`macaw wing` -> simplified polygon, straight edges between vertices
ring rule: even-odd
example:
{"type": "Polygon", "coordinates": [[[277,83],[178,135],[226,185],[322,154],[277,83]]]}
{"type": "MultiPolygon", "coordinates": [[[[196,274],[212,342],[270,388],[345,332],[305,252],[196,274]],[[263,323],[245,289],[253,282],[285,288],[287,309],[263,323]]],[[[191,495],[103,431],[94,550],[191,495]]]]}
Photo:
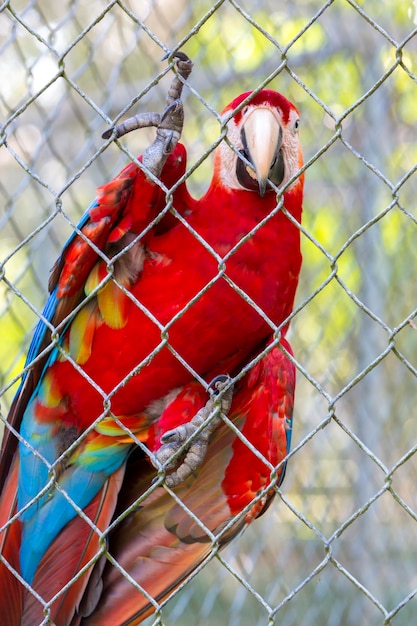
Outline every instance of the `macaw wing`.
{"type": "MultiPolygon", "coordinates": [[[[51,340],[51,329],[55,329],[61,336],[71,319],[72,313],[86,297],[86,283],[95,265],[99,266],[88,292],[96,289],[111,271],[122,284],[130,283],[137,279],[143,265],[143,244],[140,239],[135,246],[131,244],[164,208],[166,204],[164,190],[148,179],[135,163],[130,163],[110,182],[97,189],[97,197],[83,215],[76,228],[67,240],[59,257],[52,269],[48,286],[50,294],[35,330],[25,363],[25,371],[9,411],[8,424],[4,432],[0,462],[0,493],[7,476],[18,441],[10,429],[19,430],[24,412],[41,378],[55,344],[51,340]],[[119,273],[111,265],[111,261],[116,256],[119,273]],[[130,246],[129,251],[123,255],[123,248],[130,246]]],[[[178,143],[176,148],[167,160],[161,175],[161,182],[169,188],[184,174],[186,163],[185,147],[178,143]]],[[[174,225],[167,215],[155,228],[166,229],[174,225]]],[[[113,281],[108,280],[108,294],[118,297],[120,290],[112,289],[113,281]]],[[[179,202],[179,210],[184,210],[179,202]]]]}
{"type": "MultiPolygon", "coordinates": [[[[83,340],[99,317],[114,327],[123,322],[117,298],[122,299],[119,285],[127,286],[140,278],[147,238],[140,235],[166,205],[165,192],[157,184],[150,182],[135,164],[130,164],[112,181],[99,189],[97,198],[82,217],[77,228],[68,240],[52,271],[49,284],[50,294],[35,332],[28,354],[25,373],[12,405],[2,444],[2,454],[0,463],[1,503],[0,527],[7,527],[0,535],[0,550],[8,563],[24,576],[46,601],[52,598],[98,550],[98,537],[86,520],[74,514],[71,498],[102,531],[108,526],[115,508],[124,470],[125,446],[110,445],[102,447],[100,435],[86,437],[68,463],[55,464],[54,471],[61,487],[50,493],[40,494],[49,480],[48,469],[42,458],[52,464],[76,438],[75,430],[63,428],[47,416],[38,414],[37,397],[46,393],[55,394],[49,368],[59,356],[57,345],[64,342],[69,327],[73,336],[80,336],[80,346],[75,346],[81,361],[83,340]],[[34,455],[25,444],[17,450],[18,438],[16,432],[37,448],[39,455],[34,455]],[[8,522],[18,511],[18,491],[20,507],[27,507],[15,522],[8,522]],[[57,574],[52,585],[49,572],[51,567],[57,574]],[[63,550],[74,556],[70,558],[60,558],[63,550]],[[91,463],[98,466],[93,472],[88,468],[91,463]],[[91,294],[91,302],[82,303],[91,294]],[[51,340],[51,331],[58,335],[51,340]],[[73,326],[82,325],[72,333],[73,326]]],[[[3,588],[9,591],[4,610],[16,605],[16,615],[24,615],[23,623],[31,624],[43,620],[43,605],[22,586],[6,565],[0,564],[3,588]]],[[[58,618],[58,622],[67,623],[88,580],[89,573],[81,577],[52,606],[52,615],[58,618]]],[[[166,163],[160,180],[164,183],[164,175],[172,185],[185,172],[185,160],[174,157],[186,151],[179,144],[166,163]]],[[[9,624],[15,624],[15,617],[10,614],[9,624]]]]}

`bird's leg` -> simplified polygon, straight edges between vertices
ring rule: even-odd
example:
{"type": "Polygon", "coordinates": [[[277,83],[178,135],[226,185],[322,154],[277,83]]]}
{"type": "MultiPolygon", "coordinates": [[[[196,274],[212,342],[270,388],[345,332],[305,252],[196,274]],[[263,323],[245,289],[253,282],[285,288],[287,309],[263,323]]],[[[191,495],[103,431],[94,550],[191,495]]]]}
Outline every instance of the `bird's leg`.
{"type": "Polygon", "coordinates": [[[144,152],[142,162],[156,177],[159,177],[166,160],[169,155],[174,149],[181,136],[184,120],[184,115],[181,97],[183,87],[183,83],[179,76],[184,80],[188,78],[192,70],[193,65],[190,59],[182,52],[177,52],[175,57],[179,75],[175,75],[172,81],[167,95],[166,108],[161,117],[160,123],[157,128],[156,137],[153,143],[144,152]]]}
{"type": "Polygon", "coordinates": [[[161,438],[162,446],[155,452],[158,462],[168,471],[172,470],[165,478],[165,483],[169,488],[174,488],[184,481],[201,466],[205,457],[210,438],[222,420],[222,414],[227,415],[231,407],[233,396],[233,384],[228,376],[223,375],[215,378],[209,385],[210,396],[206,404],[196,414],[191,421],[165,433],[161,438]]]}
{"type": "Polygon", "coordinates": [[[183,107],[181,97],[183,86],[183,80],[187,80],[192,70],[193,65],[191,60],[183,52],[177,52],[175,56],[177,72],[172,81],[167,96],[166,107],[162,115],[157,113],[142,113],[128,119],[121,124],[109,129],[101,136],[106,140],[114,135],[115,140],[127,133],[137,129],[153,126],[157,128],[156,137],[153,143],[143,153],[142,163],[155,177],[159,177],[168,156],[174,149],[181,136],[184,119],[183,107]]]}

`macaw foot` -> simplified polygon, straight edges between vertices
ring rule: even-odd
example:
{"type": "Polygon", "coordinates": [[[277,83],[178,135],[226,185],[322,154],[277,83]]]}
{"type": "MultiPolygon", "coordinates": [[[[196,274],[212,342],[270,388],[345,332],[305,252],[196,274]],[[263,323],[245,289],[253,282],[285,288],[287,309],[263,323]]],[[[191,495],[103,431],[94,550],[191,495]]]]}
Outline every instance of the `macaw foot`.
{"type": "Polygon", "coordinates": [[[155,113],[142,113],[128,119],[121,124],[107,130],[102,136],[105,140],[111,137],[116,139],[138,128],[153,127],[157,128],[156,138],[152,144],[143,152],[142,164],[158,179],[168,156],[174,149],[181,136],[184,120],[184,115],[181,97],[183,86],[183,81],[188,78],[192,70],[193,65],[188,56],[181,52],[176,52],[175,57],[178,74],[173,78],[168,92],[165,111],[161,114],[155,113]]]}
{"type": "Polygon", "coordinates": [[[157,178],[159,178],[167,158],[174,149],[180,139],[184,120],[183,104],[179,98],[168,104],[163,114],[160,117],[160,122],[157,128],[156,137],[152,144],[144,151],[142,159],[143,165],[157,178]]]}
{"type": "Polygon", "coordinates": [[[210,438],[222,420],[222,414],[227,415],[230,409],[233,397],[233,384],[228,376],[222,375],[215,378],[209,385],[210,397],[204,407],[199,410],[191,421],[165,433],[161,439],[162,445],[155,454],[158,461],[167,471],[174,470],[165,477],[165,483],[169,488],[174,488],[184,481],[201,466],[205,457],[210,438]],[[180,451],[180,455],[176,454],[180,451]]]}

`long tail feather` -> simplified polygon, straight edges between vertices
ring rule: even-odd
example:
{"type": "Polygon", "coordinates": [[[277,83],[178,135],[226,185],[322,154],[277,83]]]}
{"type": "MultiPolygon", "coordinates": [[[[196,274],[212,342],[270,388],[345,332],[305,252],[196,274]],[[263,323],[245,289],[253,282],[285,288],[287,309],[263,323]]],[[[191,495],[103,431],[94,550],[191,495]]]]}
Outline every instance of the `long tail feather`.
{"type": "Polygon", "coordinates": [[[21,523],[17,520],[9,522],[16,512],[18,470],[18,457],[15,458],[4,488],[0,502],[0,613],[3,623],[9,626],[19,626],[22,613],[25,590],[23,586],[10,568],[19,573],[19,552],[21,533],[21,523]]]}
{"type": "Polygon", "coordinates": [[[101,491],[84,511],[85,517],[90,519],[92,524],[77,515],[63,530],[47,550],[39,565],[32,585],[24,586],[13,573],[12,568],[19,574],[19,556],[21,533],[21,522],[17,519],[7,524],[8,519],[16,514],[17,474],[18,463],[17,456],[1,499],[0,519],[1,527],[6,526],[0,536],[1,546],[0,579],[0,612],[2,622],[8,626],[32,626],[42,623],[46,616],[58,626],[67,626],[71,621],[86,587],[93,567],[88,568],[80,575],[81,570],[100,552],[101,544],[100,532],[106,529],[114,513],[118,495],[123,480],[124,466],[111,476],[101,491]]]}

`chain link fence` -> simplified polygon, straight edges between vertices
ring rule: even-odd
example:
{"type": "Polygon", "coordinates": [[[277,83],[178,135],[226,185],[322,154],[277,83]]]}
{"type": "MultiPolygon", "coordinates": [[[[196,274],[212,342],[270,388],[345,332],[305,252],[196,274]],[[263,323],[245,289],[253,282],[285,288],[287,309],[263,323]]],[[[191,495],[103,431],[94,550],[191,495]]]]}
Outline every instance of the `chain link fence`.
{"type": "MultiPolygon", "coordinates": [[[[161,614],[148,619],[147,624],[221,624],[226,626],[391,624],[397,626],[415,623],[417,604],[416,388],[417,362],[415,247],[417,240],[415,197],[417,152],[417,4],[413,2],[269,0],[201,2],[158,0],[66,2],[11,0],[0,5],[1,93],[0,263],[0,352],[3,419],[15,390],[33,328],[45,301],[48,272],[72,226],[94,197],[96,187],[111,179],[128,161],[126,152],[102,141],[101,134],[112,121],[140,111],[161,109],[170,77],[161,59],[167,50],[182,49],[194,60],[194,71],[184,95],[186,120],[183,136],[191,166],[208,150],[220,131],[212,110],[219,111],[236,95],[266,82],[295,102],[302,114],[301,138],[307,166],[302,241],[304,262],[290,337],[298,365],[293,451],[282,492],[269,511],[168,602],[161,614]]],[[[211,176],[211,161],[206,159],[189,180],[193,194],[202,195],[211,176]]],[[[154,136],[144,129],[120,141],[129,153],[140,154],[154,136]]]]}

